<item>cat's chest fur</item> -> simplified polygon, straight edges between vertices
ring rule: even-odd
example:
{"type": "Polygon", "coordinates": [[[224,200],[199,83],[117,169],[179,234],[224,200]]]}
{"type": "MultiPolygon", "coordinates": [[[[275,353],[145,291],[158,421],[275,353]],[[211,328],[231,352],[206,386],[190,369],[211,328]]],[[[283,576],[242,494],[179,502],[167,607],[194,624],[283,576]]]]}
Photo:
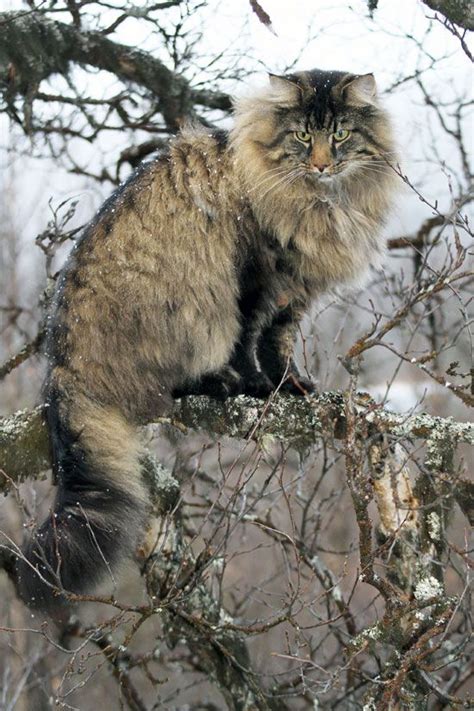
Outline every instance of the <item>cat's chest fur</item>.
{"type": "Polygon", "coordinates": [[[365,205],[348,203],[338,204],[337,200],[318,200],[314,199],[300,205],[283,201],[279,205],[259,216],[259,221],[265,222],[265,229],[273,235],[274,249],[277,244],[274,279],[286,288],[300,290],[303,285],[306,292],[312,295],[343,286],[357,286],[363,284],[370,266],[378,266],[384,250],[379,234],[382,216],[365,205]]]}

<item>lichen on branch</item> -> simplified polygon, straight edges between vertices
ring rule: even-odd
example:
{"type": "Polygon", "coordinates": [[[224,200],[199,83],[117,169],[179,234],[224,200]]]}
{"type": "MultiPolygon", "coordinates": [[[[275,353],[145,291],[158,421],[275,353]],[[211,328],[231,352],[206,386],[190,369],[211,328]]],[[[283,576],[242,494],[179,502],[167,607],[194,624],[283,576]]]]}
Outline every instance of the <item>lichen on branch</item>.
{"type": "MultiPolygon", "coordinates": [[[[243,439],[248,438],[268,443],[272,439],[282,441],[300,452],[310,448],[323,433],[338,439],[344,437],[345,430],[344,409],[344,399],[342,393],[329,391],[309,398],[281,395],[265,401],[247,396],[232,397],[222,402],[206,397],[189,396],[177,402],[172,416],[164,421],[181,429],[200,430],[217,435],[243,439]]],[[[27,478],[35,478],[50,465],[47,430],[43,420],[42,406],[30,411],[20,411],[13,415],[0,420],[0,468],[7,476],[0,483],[0,491],[8,491],[11,481],[20,482],[27,478]]],[[[411,438],[428,440],[432,443],[439,439],[441,447],[448,437],[453,447],[460,443],[474,444],[474,424],[455,421],[451,418],[442,418],[423,413],[408,416],[396,414],[377,406],[371,399],[361,395],[358,406],[359,412],[375,430],[391,435],[398,440],[411,438]]]]}

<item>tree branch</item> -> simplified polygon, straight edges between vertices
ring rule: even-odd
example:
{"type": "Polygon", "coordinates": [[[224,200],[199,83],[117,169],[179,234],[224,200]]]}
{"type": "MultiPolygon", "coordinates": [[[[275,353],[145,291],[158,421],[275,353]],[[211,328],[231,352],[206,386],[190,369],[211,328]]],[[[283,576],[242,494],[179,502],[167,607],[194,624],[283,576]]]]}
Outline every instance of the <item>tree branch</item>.
{"type": "Polygon", "coordinates": [[[50,467],[50,453],[47,429],[43,417],[43,407],[38,407],[31,411],[19,411],[10,417],[0,421],[0,493],[5,493],[10,490],[12,485],[21,483],[25,478],[36,478],[50,467]]]}
{"type": "Polygon", "coordinates": [[[38,353],[40,347],[44,336],[44,332],[41,328],[35,337],[35,338],[28,342],[15,354],[8,359],[4,364],[0,365],[0,381],[8,374],[24,362],[34,354],[38,353]]]}
{"type": "MultiPolygon", "coordinates": [[[[441,14],[448,20],[467,30],[474,30],[474,7],[471,0],[422,0],[422,2],[432,10],[441,14]]],[[[367,0],[369,11],[372,13],[377,9],[379,0],[367,0]]]]}
{"type": "Polygon", "coordinates": [[[423,0],[424,4],[436,12],[440,13],[450,21],[470,31],[474,30],[474,6],[471,0],[423,0]]]}
{"type": "Polygon", "coordinates": [[[159,109],[169,130],[177,130],[182,119],[193,114],[194,103],[213,108],[229,110],[231,105],[229,97],[225,93],[199,90],[193,91],[186,79],[167,68],[165,64],[148,53],[113,41],[98,31],[84,31],[75,26],[51,20],[41,13],[0,12],[0,86],[9,102],[17,95],[29,96],[33,87],[38,87],[41,81],[54,74],[67,75],[71,63],[93,67],[111,72],[124,82],[132,82],[147,89],[159,99],[159,109]]]}
{"type": "MultiPolygon", "coordinates": [[[[178,401],[172,417],[162,421],[183,429],[203,430],[214,434],[236,438],[251,438],[259,441],[280,440],[299,450],[308,449],[324,432],[337,439],[343,438],[345,433],[344,404],[343,394],[336,392],[327,392],[308,399],[291,396],[279,396],[269,403],[246,396],[230,398],[223,402],[204,397],[191,396],[178,401]]],[[[13,482],[18,483],[28,478],[35,478],[50,466],[47,430],[43,420],[43,408],[40,406],[31,411],[20,411],[9,417],[0,420],[0,468],[4,473],[4,481],[0,481],[0,492],[7,492],[13,482]]],[[[474,424],[457,422],[449,418],[436,417],[424,413],[408,416],[396,414],[379,407],[369,398],[361,394],[359,400],[360,414],[365,416],[372,427],[382,434],[389,434],[395,439],[415,438],[428,440],[435,439],[440,432],[455,445],[462,442],[474,444],[474,424]]]]}

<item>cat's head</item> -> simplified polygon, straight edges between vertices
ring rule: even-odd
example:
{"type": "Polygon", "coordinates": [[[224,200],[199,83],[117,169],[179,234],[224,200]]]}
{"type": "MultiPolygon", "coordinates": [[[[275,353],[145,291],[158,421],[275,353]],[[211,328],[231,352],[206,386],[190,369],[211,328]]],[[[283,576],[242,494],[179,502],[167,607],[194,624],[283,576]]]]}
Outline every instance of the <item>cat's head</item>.
{"type": "Polygon", "coordinates": [[[393,146],[389,121],[385,113],[378,103],[375,79],[372,74],[357,75],[345,72],[313,70],[284,76],[270,75],[269,87],[263,92],[239,101],[236,106],[235,144],[237,148],[253,143],[252,153],[256,160],[261,160],[268,170],[282,168],[281,180],[284,184],[286,170],[288,184],[294,184],[301,179],[306,182],[331,185],[358,172],[374,176],[388,168],[387,163],[393,156],[393,146]]]}

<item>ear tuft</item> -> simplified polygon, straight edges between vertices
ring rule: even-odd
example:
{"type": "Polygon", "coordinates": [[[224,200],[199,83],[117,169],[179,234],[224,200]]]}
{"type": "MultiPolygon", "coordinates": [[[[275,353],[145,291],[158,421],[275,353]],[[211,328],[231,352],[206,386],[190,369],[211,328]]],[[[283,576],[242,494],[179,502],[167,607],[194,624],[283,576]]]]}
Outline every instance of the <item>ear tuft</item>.
{"type": "Polygon", "coordinates": [[[298,83],[297,79],[291,76],[278,75],[269,73],[269,79],[272,92],[276,101],[286,104],[287,103],[291,103],[297,100],[301,93],[301,88],[298,83]]]}
{"type": "Polygon", "coordinates": [[[375,99],[377,91],[375,79],[372,73],[361,75],[359,75],[352,78],[343,86],[343,94],[344,98],[348,104],[357,105],[371,104],[375,103],[375,99]]]}
{"type": "Polygon", "coordinates": [[[277,89],[288,87],[289,85],[293,86],[297,86],[297,81],[290,76],[281,75],[277,75],[269,72],[268,75],[271,86],[277,89]]]}

